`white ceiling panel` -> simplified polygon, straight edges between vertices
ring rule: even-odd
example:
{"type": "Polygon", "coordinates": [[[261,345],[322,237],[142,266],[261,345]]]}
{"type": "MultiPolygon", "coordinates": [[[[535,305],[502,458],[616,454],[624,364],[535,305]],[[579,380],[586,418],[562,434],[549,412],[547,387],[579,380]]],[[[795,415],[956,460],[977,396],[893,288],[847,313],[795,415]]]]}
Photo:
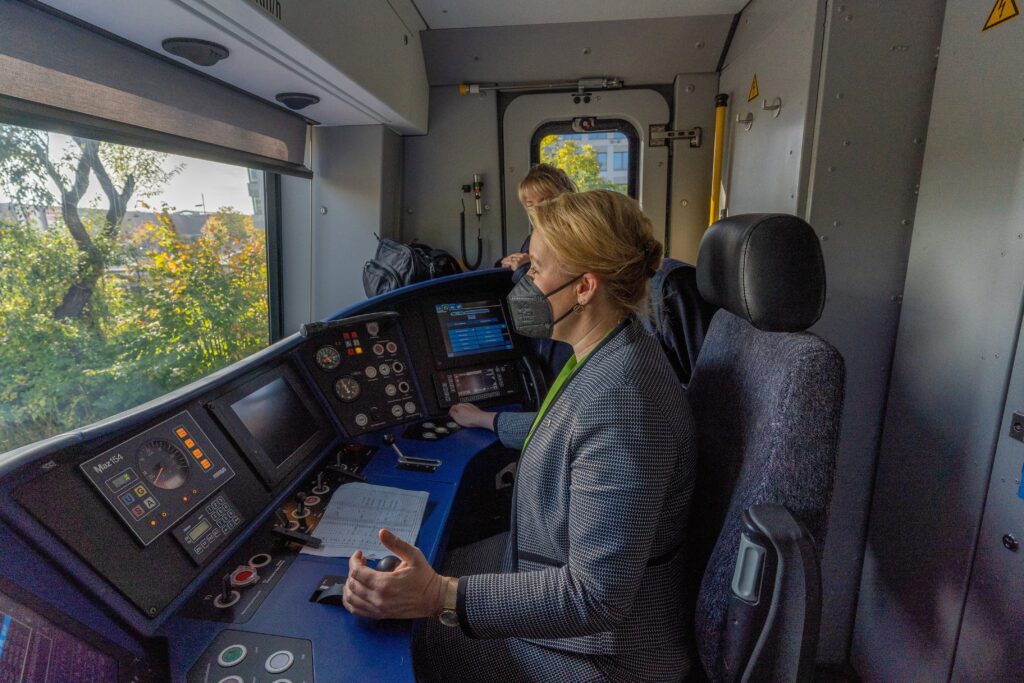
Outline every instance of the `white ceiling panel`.
{"type": "Polygon", "coordinates": [[[238,0],[79,0],[45,0],[46,4],[93,25],[189,66],[185,60],[169,55],[161,47],[162,39],[174,36],[186,36],[210,40],[226,46],[230,51],[230,57],[212,67],[198,68],[202,72],[276,104],[275,93],[292,91],[313,92],[321,97],[321,102],[302,110],[301,114],[326,125],[356,125],[385,123],[402,130],[404,122],[383,103],[365,89],[268,18],[250,2],[238,0]]]}
{"type": "Polygon", "coordinates": [[[414,0],[429,28],[434,30],[441,29],[606,21],[732,14],[738,13],[746,4],[748,0],[414,0]]]}

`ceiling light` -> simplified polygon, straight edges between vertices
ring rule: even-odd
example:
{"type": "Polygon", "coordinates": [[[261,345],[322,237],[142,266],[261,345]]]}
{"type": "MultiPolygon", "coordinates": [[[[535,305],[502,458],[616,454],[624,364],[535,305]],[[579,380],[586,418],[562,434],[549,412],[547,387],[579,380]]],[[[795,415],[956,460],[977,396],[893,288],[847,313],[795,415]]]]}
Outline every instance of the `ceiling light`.
{"type": "Polygon", "coordinates": [[[212,66],[229,55],[229,51],[226,47],[213,42],[195,38],[177,37],[165,39],[162,43],[162,48],[171,54],[189,61],[197,65],[207,67],[212,66]]]}
{"type": "Polygon", "coordinates": [[[318,96],[306,93],[292,92],[279,93],[275,97],[276,100],[292,110],[299,110],[309,106],[321,102],[318,96]]]}

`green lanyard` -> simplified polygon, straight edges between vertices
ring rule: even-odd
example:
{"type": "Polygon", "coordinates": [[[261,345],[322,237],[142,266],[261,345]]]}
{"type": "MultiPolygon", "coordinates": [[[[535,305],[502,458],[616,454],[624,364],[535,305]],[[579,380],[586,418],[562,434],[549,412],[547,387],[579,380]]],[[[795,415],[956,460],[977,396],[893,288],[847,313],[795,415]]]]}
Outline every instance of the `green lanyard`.
{"type": "MultiPolygon", "coordinates": [[[[547,393],[533,422],[523,445],[524,451],[537,427],[547,412],[550,406],[559,395],[563,386],[583,362],[577,360],[574,353],[563,367],[547,393]]],[[[609,336],[620,328],[620,324],[605,334],[595,347],[584,357],[584,361],[598,349],[609,336]]]]}
{"type": "Polygon", "coordinates": [[[575,353],[565,364],[551,386],[545,397],[526,438],[523,445],[524,451],[534,432],[563,386],[579,365],[575,353]]]}

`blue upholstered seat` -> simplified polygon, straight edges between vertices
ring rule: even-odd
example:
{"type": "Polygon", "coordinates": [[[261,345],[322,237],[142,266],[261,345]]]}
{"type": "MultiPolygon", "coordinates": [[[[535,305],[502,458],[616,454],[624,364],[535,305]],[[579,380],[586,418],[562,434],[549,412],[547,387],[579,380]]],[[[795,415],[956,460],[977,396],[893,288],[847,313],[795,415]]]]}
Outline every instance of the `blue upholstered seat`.
{"type": "MultiPolygon", "coordinates": [[[[792,216],[753,215],[731,217],[712,226],[702,241],[697,280],[705,300],[724,309],[715,314],[695,366],[688,390],[698,434],[698,474],[690,525],[690,553],[700,581],[695,607],[695,633],[704,670],[712,681],[733,680],[739,673],[726,655],[727,615],[733,600],[731,586],[745,513],[751,506],[766,504],[783,505],[810,534],[817,568],[826,531],[835,467],[835,458],[844,391],[844,362],[833,345],[804,330],[817,320],[824,304],[824,268],[817,239],[809,225],[792,216]]],[[[812,646],[816,647],[818,622],[814,622],[812,646]]],[[[809,675],[803,665],[801,677],[809,675]]]]}

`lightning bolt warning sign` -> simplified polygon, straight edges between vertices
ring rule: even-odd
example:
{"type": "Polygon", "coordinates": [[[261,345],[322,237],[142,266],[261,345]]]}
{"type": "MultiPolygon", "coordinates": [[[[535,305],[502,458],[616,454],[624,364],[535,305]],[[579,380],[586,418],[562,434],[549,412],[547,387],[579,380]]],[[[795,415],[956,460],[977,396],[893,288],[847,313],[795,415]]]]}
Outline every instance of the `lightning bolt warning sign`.
{"type": "Polygon", "coordinates": [[[997,0],[983,28],[983,32],[1016,17],[1020,15],[1020,10],[1017,4],[1017,0],[997,0]]]}

